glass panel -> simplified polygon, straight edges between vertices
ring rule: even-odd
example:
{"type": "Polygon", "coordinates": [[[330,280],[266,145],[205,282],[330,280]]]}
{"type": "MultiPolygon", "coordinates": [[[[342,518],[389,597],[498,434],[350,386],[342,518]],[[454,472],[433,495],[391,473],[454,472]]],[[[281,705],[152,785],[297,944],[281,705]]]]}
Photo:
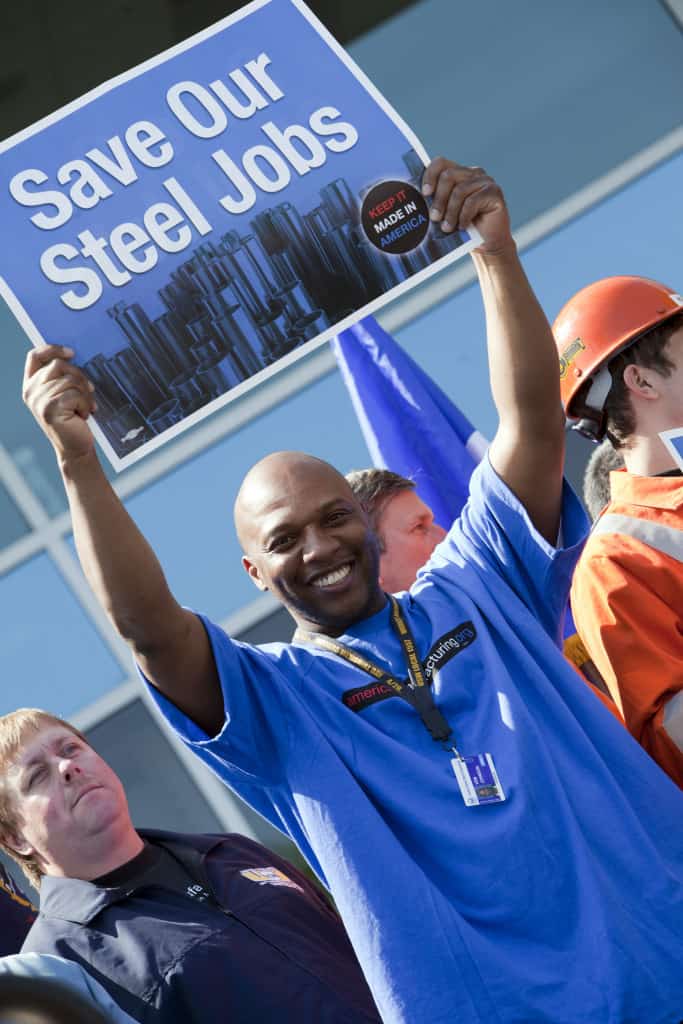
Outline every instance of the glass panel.
{"type": "Polygon", "coordinates": [[[28,532],[28,525],[3,486],[0,484],[0,549],[12,543],[28,532]]]}
{"type": "Polygon", "coordinates": [[[276,642],[281,642],[285,643],[291,641],[295,626],[293,619],[284,608],[280,608],[265,617],[247,629],[235,634],[240,641],[254,645],[276,642]]]}
{"type": "Polygon", "coordinates": [[[66,501],[60,477],[51,446],[36,424],[21,398],[21,386],[26,356],[31,344],[4,302],[0,299],[0,334],[2,338],[3,372],[0,376],[0,440],[17,467],[22,473],[45,509],[52,517],[66,510],[66,501]]]}
{"type": "Polygon", "coordinates": [[[41,554],[0,579],[0,605],[2,620],[2,645],[0,649],[0,677],[3,681],[0,697],[0,715],[25,706],[42,707],[65,718],[93,701],[124,680],[125,673],[116,661],[47,556],[41,554]]]}
{"type": "Polygon", "coordinates": [[[674,27],[669,11],[653,0],[576,0],[572,3],[548,3],[543,0],[490,0],[486,3],[457,3],[452,0],[424,0],[348,46],[351,54],[408,122],[432,155],[444,154],[467,164],[481,164],[504,185],[515,224],[526,222],[680,125],[680,98],[683,93],[683,40],[674,27]]]}

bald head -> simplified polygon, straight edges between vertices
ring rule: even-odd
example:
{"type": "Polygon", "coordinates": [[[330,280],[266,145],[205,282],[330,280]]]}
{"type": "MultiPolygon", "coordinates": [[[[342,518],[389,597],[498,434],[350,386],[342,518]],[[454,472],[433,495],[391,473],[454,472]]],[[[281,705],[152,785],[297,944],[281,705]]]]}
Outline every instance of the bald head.
{"type": "Polygon", "coordinates": [[[329,490],[331,494],[342,494],[356,501],[351,488],[343,475],[327,462],[309,454],[295,451],[281,451],[269,454],[255,464],[248,472],[242,482],[234,506],[234,522],[240,545],[245,553],[250,550],[263,518],[286,503],[307,492],[312,486],[317,493],[329,490]]]}
{"type": "Polygon", "coordinates": [[[378,542],[362,506],[344,477],[328,463],[304,453],[286,451],[272,454],[258,462],[245,477],[235,503],[235,525],[244,552],[242,564],[256,586],[276,595],[303,628],[340,634],[351,624],[379,610],[386,601],[379,585],[379,559],[378,542]]]}

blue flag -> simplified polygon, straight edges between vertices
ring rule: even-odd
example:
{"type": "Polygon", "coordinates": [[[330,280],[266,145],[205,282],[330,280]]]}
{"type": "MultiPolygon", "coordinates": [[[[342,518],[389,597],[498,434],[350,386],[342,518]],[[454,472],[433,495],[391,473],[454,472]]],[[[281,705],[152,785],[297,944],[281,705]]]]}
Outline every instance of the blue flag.
{"type": "Polygon", "coordinates": [[[374,465],[394,471],[415,481],[420,496],[432,510],[438,523],[447,529],[459,514],[467,499],[471,473],[488,446],[488,442],[428,375],[401,348],[371,315],[340,334],[332,343],[336,358],[351,399],[374,465]]]}

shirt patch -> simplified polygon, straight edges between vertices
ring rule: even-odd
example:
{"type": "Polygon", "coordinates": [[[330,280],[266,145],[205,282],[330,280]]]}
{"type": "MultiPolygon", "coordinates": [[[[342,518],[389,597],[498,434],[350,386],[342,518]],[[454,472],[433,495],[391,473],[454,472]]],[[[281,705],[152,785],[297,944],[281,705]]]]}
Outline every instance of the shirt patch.
{"type": "Polygon", "coordinates": [[[209,900],[210,896],[209,892],[201,885],[197,883],[192,883],[187,885],[185,892],[191,898],[201,902],[206,902],[209,900]]]}
{"type": "Polygon", "coordinates": [[[244,877],[260,885],[270,885],[291,888],[303,892],[302,887],[293,881],[281,871],[273,866],[267,867],[244,869],[239,873],[244,877]]]}
{"type": "Polygon", "coordinates": [[[477,634],[473,622],[467,620],[441,636],[429,651],[423,665],[424,674],[427,681],[431,682],[433,674],[445,665],[453,657],[472,643],[476,638],[477,634]]]}
{"type": "Polygon", "coordinates": [[[368,707],[377,702],[396,695],[394,691],[388,684],[380,682],[372,682],[363,686],[350,689],[344,692],[342,699],[343,703],[350,709],[356,712],[368,707]]]}
{"type": "MultiPolygon", "coordinates": [[[[473,622],[469,620],[460,624],[440,637],[429,651],[423,665],[423,670],[427,683],[431,685],[434,673],[449,661],[454,656],[473,642],[477,635],[473,622]]],[[[398,695],[389,685],[380,681],[375,681],[346,691],[342,695],[342,702],[352,711],[358,712],[378,702],[398,695]]]]}

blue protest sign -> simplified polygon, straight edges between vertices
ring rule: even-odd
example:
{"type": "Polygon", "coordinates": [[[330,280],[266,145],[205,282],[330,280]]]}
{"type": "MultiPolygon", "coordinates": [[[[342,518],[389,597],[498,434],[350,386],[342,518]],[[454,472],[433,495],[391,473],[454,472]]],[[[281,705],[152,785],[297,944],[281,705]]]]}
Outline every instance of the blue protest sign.
{"type": "Polygon", "coordinates": [[[479,239],[464,233],[443,234],[431,221],[419,186],[427,155],[409,129],[300,0],[257,0],[217,25],[97,89],[0,145],[0,219],[4,241],[0,256],[0,290],[35,346],[51,341],[69,345],[96,388],[95,434],[116,469],[127,465],[471,249],[479,239]]]}

